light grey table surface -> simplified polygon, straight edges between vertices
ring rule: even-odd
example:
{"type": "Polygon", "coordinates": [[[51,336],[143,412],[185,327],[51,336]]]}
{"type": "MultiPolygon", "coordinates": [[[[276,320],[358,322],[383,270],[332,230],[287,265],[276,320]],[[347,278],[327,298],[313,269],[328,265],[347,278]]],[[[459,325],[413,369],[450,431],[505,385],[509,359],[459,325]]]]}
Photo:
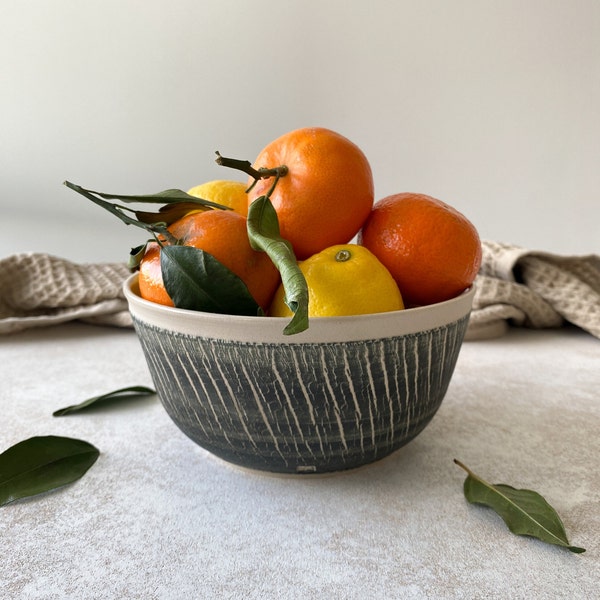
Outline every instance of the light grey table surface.
{"type": "Polygon", "coordinates": [[[81,480],[57,491],[0,507],[0,599],[114,599],[275,598],[280,599],[483,598],[588,599],[600,597],[600,340],[573,328],[550,331],[511,330],[504,338],[464,343],[445,401],[430,425],[416,440],[386,459],[356,471],[324,477],[272,476],[238,469],[216,459],[187,439],[172,423],[156,398],[57,419],[50,415],[56,409],[120,387],[152,383],[134,331],[73,323],[0,337],[1,403],[0,451],[33,435],[65,435],[89,441],[102,451],[98,461],[81,480]],[[461,489],[465,474],[452,462],[456,457],[488,480],[537,490],[554,506],[563,519],[571,543],[588,549],[581,555],[510,533],[494,511],[466,503],[461,489]]]}

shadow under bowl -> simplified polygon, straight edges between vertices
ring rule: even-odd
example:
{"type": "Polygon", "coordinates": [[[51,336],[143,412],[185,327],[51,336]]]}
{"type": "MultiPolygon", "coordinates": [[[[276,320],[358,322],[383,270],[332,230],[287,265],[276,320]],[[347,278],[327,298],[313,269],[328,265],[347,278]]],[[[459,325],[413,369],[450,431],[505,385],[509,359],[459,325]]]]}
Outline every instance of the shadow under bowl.
{"type": "Polygon", "coordinates": [[[160,400],[174,423],[194,442],[225,461],[251,469],[281,473],[326,473],[356,468],[381,459],[412,440],[430,422],[442,402],[451,379],[467,327],[474,293],[473,287],[447,302],[400,311],[346,317],[312,318],[307,331],[291,336],[283,335],[286,318],[230,316],[167,307],[141,299],[135,274],[123,284],[133,322],[160,400]]]}

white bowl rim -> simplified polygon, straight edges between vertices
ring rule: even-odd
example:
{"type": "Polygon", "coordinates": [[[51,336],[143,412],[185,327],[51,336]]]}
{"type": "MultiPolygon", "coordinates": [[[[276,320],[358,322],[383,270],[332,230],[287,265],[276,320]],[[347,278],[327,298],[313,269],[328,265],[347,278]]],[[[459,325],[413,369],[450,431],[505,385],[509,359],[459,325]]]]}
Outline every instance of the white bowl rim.
{"type": "Polygon", "coordinates": [[[456,297],[440,303],[397,311],[353,316],[311,318],[307,330],[296,335],[283,335],[283,329],[290,319],[282,317],[237,316],[202,312],[165,306],[140,298],[138,284],[138,274],[134,273],[125,280],[123,289],[132,317],[137,320],[170,331],[205,338],[254,343],[314,343],[355,341],[393,337],[417,333],[445,326],[456,321],[470,313],[475,291],[474,285],[456,297]]]}

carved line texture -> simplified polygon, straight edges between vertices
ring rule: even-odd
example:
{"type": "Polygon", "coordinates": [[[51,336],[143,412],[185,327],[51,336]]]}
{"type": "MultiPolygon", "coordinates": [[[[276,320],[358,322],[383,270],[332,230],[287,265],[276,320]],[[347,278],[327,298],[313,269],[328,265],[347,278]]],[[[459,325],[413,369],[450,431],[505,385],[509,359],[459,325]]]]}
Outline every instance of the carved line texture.
{"type": "Polygon", "coordinates": [[[335,471],[352,468],[383,458],[411,440],[423,429],[437,411],[448,388],[468,322],[468,316],[447,326],[405,336],[346,343],[289,344],[244,343],[210,339],[170,332],[134,319],[134,323],[159,396],[167,412],[180,429],[200,446],[230,462],[252,468],[277,472],[303,473],[335,471]]]}

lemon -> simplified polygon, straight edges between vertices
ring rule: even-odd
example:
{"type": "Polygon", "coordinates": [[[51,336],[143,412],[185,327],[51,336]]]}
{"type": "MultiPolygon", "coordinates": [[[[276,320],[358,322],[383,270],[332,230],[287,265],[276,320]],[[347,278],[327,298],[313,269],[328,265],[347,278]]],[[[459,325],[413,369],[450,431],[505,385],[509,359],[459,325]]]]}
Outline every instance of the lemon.
{"type": "MultiPolygon", "coordinates": [[[[318,317],[366,314],[402,310],[404,306],[400,290],[387,268],[365,247],[353,244],[331,246],[298,264],[308,284],[309,299],[309,317],[318,317]]],[[[291,312],[285,303],[285,292],[281,284],[274,297],[269,312],[271,316],[291,316],[291,312]]]]}
{"type": "Polygon", "coordinates": [[[226,206],[238,213],[246,217],[248,212],[248,198],[246,192],[246,184],[241,182],[228,180],[212,180],[193,187],[188,192],[188,194],[226,206]]]}

